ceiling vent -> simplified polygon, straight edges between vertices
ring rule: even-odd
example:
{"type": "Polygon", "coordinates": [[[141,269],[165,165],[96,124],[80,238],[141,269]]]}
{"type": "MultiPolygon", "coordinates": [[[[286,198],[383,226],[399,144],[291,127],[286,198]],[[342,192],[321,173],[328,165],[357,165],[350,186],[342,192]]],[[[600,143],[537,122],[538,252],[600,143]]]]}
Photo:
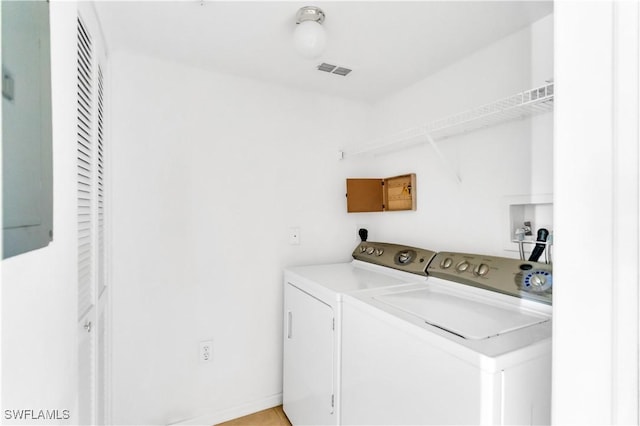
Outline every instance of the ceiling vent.
{"type": "Polygon", "coordinates": [[[317,69],[321,71],[328,72],[332,72],[335,68],[336,70],[337,66],[325,63],[321,63],[323,64],[318,65],[317,69]]]}
{"type": "Polygon", "coordinates": [[[325,63],[321,63],[323,64],[318,65],[317,70],[332,73],[337,75],[344,76],[348,75],[352,70],[347,68],[341,67],[339,67],[335,65],[325,63]]]}
{"type": "Polygon", "coordinates": [[[333,72],[333,73],[338,75],[345,76],[351,72],[352,70],[347,68],[341,67],[337,67],[333,72]]]}

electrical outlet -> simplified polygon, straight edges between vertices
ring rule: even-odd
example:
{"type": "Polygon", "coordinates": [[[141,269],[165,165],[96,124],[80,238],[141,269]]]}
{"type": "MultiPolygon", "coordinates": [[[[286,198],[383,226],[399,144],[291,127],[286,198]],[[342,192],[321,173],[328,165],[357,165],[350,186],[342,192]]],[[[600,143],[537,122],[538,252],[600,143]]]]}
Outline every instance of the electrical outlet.
{"type": "Polygon", "coordinates": [[[199,358],[202,363],[209,362],[212,360],[213,352],[213,342],[211,341],[202,341],[199,345],[199,358]]]}

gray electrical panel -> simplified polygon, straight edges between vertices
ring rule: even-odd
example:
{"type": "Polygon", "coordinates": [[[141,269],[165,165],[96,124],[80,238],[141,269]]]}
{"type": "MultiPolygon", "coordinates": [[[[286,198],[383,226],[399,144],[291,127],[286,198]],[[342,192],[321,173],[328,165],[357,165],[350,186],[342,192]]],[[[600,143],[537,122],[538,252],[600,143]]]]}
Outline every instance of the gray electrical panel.
{"type": "Polygon", "coordinates": [[[3,259],[47,246],[53,237],[53,206],[51,86],[49,4],[45,0],[33,1],[4,1],[0,4],[2,16],[2,183],[3,259]]]}

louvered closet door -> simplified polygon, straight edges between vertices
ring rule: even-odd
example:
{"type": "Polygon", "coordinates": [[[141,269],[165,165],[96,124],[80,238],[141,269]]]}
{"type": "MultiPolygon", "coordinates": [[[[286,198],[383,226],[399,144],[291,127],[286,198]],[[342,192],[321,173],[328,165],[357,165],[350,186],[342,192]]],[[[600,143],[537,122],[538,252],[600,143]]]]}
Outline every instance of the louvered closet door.
{"type": "Polygon", "coordinates": [[[94,424],[95,400],[95,349],[94,328],[95,324],[94,259],[93,207],[94,189],[94,87],[93,81],[94,61],[92,41],[83,22],[78,18],[77,39],[77,74],[77,173],[78,195],[77,199],[78,253],[78,325],[79,387],[78,423],[82,425],[94,424]]]}
{"type": "Polygon", "coordinates": [[[78,89],[77,152],[78,212],[78,314],[81,319],[93,308],[94,296],[92,283],[93,275],[92,261],[93,247],[93,207],[93,195],[94,191],[93,178],[94,172],[93,123],[94,119],[93,106],[93,58],[91,41],[82,22],[78,20],[78,89]]]}
{"type": "Polygon", "coordinates": [[[107,388],[108,378],[108,336],[107,331],[108,319],[105,259],[105,139],[104,76],[100,53],[101,41],[93,36],[90,28],[95,27],[95,19],[88,19],[93,25],[89,26],[79,16],[77,25],[77,211],[78,261],[78,315],[79,395],[78,424],[108,424],[108,412],[107,388]]]}

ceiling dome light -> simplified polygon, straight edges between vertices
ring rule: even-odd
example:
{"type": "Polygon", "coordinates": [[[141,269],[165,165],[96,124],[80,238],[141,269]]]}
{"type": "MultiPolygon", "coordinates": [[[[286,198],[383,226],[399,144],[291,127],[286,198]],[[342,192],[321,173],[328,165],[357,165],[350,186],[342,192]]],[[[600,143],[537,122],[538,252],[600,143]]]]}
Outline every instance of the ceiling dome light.
{"type": "Polygon", "coordinates": [[[308,58],[313,58],[317,57],[323,52],[326,45],[326,34],[323,26],[321,25],[325,18],[325,14],[320,8],[312,6],[308,6],[300,8],[296,15],[296,20],[297,26],[294,33],[294,44],[297,50],[304,56],[308,58]]]}

